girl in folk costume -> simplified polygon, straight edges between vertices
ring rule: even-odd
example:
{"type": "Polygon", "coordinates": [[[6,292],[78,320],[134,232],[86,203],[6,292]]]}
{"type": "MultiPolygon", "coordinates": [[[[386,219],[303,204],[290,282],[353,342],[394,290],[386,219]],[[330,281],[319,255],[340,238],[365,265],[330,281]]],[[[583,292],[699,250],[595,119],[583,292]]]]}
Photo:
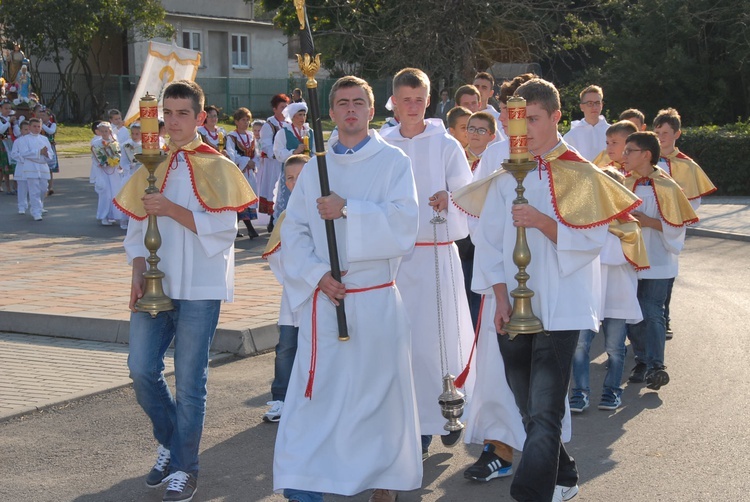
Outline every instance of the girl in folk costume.
{"type": "MultiPolygon", "coordinates": [[[[256,174],[257,168],[253,159],[255,156],[255,142],[252,133],[248,131],[250,122],[252,121],[252,114],[248,109],[243,107],[236,110],[233,117],[235,123],[236,129],[227,136],[226,147],[227,156],[238,166],[254,191],[257,190],[256,174]]],[[[259,235],[252,225],[251,221],[257,218],[257,202],[237,214],[238,218],[243,221],[247,228],[249,236],[251,240],[259,235]]]]}
{"type": "Polygon", "coordinates": [[[55,137],[57,126],[55,122],[54,117],[45,106],[40,105],[36,107],[35,112],[36,117],[40,118],[42,122],[42,132],[41,134],[47,138],[51,146],[53,155],[51,160],[48,162],[50,173],[49,185],[47,195],[51,195],[54,193],[53,184],[53,173],[59,173],[59,163],[57,157],[55,137]]]}
{"type": "Polygon", "coordinates": [[[121,166],[123,169],[123,184],[143,165],[137,160],[135,156],[142,153],[142,141],[141,126],[139,122],[134,122],[130,128],[130,137],[121,144],[121,166]]]}
{"type": "Polygon", "coordinates": [[[218,152],[226,155],[225,151],[227,134],[225,128],[217,126],[219,117],[219,110],[216,106],[211,105],[204,107],[207,114],[204,124],[198,128],[198,133],[201,137],[202,141],[217,150],[218,152]]]}
{"type": "MultiPolygon", "coordinates": [[[[276,135],[274,141],[274,152],[276,159],[283,163],[293,155],[310,153],[313,142],[312,130],[306,122],[308,108],[305,102],[291,104],[285,108],[284,115],[288,122],[283,123],[282,128],[276,135]]],[[[283,167],[277,182],[276,201],[274,206],[273,217],[277,220],[281,213],[285,210],[291,193],[284,182],[284,173],[283,167]]]]}
{"type": "Polygon", "coordinates": [[[108,226],[119,220],[121,228],[127,228],[127,217],[115,207],[112,201],[114,197],[120,190],[123,184],[123,170],[120,164],[120,145],[113,139],[109,122],[101,122],[97,128],[102,139],[92,147],[98,168],[95,175],[95,190],[99,196],[97,210],[97,219],[101,221],[102,225],[108,226]]]}
{"type": "Polygon", "coordinates": [[[259,187],[258,195],[260,199],[259,211],[272,216],[267,228],[269,234],[273,229],[273,217],[274,189],[281,172],[282,162],[275,158],[274,147],[275,137],[285,121],[283,112],[289,103],[289,98],[284,94],[277,94],[270,100],[274,115],[268,118],[266,122],[262,127],[260,133],[260,146],[262,161],[262,183],[259,187]]]}
{"type": "Polygon", "coordinates": [[[266,120],[256,119],[251,124],[252,133],[255,143],[255,155],[252,160],[255,162],[257,171],[256,172],[256,183],[259,188],[263,183],[263,179],[262,158],[260,144],[261,146],[260,137],[260,132],[266,120]]]}

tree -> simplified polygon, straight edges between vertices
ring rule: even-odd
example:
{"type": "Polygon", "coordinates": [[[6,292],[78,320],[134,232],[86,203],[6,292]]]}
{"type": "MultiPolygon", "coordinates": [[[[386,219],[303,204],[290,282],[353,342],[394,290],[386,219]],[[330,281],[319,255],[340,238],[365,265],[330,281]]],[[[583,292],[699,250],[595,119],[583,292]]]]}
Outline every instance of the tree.
{"type": "Polygon", "coordinates": [[[107,62],[106,52],[112,39],[124,38],[126,42],[157,37],[170,37],[174,29],[164,22],[165,12],[158,0],[37,0],[30,2],[23,0],[3,0],[0,4],[0,22],[5,40],[19,41],[28,56],[37,62],[30,68],[35,85],[39,85],[38,62],[51,60],[56,66],[60,75],[59,85],[52,92],[52,98],[48,104],[53,105],[60,99],[69,106],[74,120],[81,121],[88,115],[99,116],[105,104],[101,101],[104,83],[111,70],[107,62]],[[75,81],[78,74],[83,75],[88,93],[81,99],[76,90],[75,81]]]}
{"type": "MultiPolygon", "coordinates": [[[[484,69],[494,62],[532,62],[545,54],[553,35],[566,20],[564,13],[573,14],[568,0],[446,0],[440,3],[429,0],[313,0],[307,2],[309,17],[316,41],[316,47],[323,55],[324,65],[335,74],[347,72],[374,79],[390,76],[403,67],[416,66],[426,71],[434,82],[443,81],[449,86],[462,84],[470,80],[478,69],[484,69]]],[[[292,2],[281,0],[261,0],[265,10],[278,10],[274,21],[291,36],[300,30],[292,2]]]]}

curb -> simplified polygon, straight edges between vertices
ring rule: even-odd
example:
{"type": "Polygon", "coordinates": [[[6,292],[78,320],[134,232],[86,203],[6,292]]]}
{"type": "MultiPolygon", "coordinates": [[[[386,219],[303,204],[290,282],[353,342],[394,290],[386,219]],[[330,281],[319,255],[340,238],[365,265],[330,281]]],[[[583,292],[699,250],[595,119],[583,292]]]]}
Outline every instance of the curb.
{"type": "Polygon", "coordinates": [[[705,237],[722,239],[739,241],[750,242],[750,235],[719,231],[700,228],[688,227],[686,233],[688,236],[705,237]]]}
{"type": "MultiPolygon", "coordinates": [[[[129,321],[113,320],[94,318],[84,318],[58,315],[16,312],[0,312],[0,331],[24,334],[48,336],[115,343],[127,344],[129,337],[129,321]]],[[[248,356],[261,353],[273,349],[278,341],[278,328],[276,324],[269,324],[261,326],[239,330],[217,328],[212,345],[212,351],[229,353],[240,356],[248,356]]]]}

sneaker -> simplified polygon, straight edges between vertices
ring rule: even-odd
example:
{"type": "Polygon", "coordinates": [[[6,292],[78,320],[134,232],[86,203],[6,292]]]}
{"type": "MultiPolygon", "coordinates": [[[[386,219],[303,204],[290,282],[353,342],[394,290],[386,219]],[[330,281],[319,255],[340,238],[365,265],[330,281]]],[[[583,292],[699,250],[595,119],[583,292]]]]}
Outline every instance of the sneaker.
{"type": "Polygon", "coordinates": [[[589,399],[587,393],[580,392],[572,395],[569,400],[570,412],[580,413],[589,407],[589,399]]]}
{"type": "Polygon", "coordinates": [[[470,467],[464,471],[464,478],[472,480],[486,482],[496,478],[505,477],[512,475],[512,463],[504,460],[495,454],[495,446],[489,443],[484,446],[483,451],[478,460],[470,467]]]}
{"type": "Polygon", "coordinates": [[[645,379],[647,384],[647,389],[658,390],[663,386],[668,384],[670,380],[669,376],[664,367],[658,368],[652,370],[647,374],[645,379]]]}
{"type": "Polygon", "coordinates": [[[263,415],[263,421],[271,423],[276,423],[280,421],[282,411],[284,403],[283,401],[271,401],[266,404],[270,406],[268,411],[263,415]]]}
{"type": "Polygon", "coordinates": [[[601,400],[598,406],[598,410],[615,410],[621,406],[621,397],[609,393],[602,396],[601,400]]]}
{"type": "Polygon", "coordinates": [[[146,481],[146,486],[150,488],[156,488],[162,485],[169,474],[169,467],[171,456],[170,450],[167,449],[160,444],[157,450],[157,459],[155,464],[147,476],[146,481]]]}
{"type": "Polygon", "coordinates": [[[37,216],[33,217],[34,221],[41,221],[43,220],[42,216],[37,216]]]}
{"type": "Polygon", "coordinates": [[[106,226],[110,226],[113,224],[107,219],[102,219],[101,221],[101,225],[106,226]]]}
{"type": "Polygon", "coordinates": [[[18,213],[20,215],[25,215],[26,213],[26,211],[23,211],[19,210],[18,213]]]}
{"type": "Polygon", "coordinates": [[[631,372],[630,377],[629,375],[628,381],[634,383],[641,383],[645,381],[646,371],[647,373],[647,367],[645,363],[638,362],[631,372]]]}
{"type": "Polygon", "coordinates": [[[375,489],[369,499],[369,502],[396,502],[398,496],[398,492],[394,490],[380,489],[375,489]]]}
{"type": "Polygon", "coordinates": [[[579,490],[578,484],[572,487],[567,487],[559,485],[556,485],[553,495],[552,502],[559,502],[571,500],[573,498],[578,494],[579,490]]]}
{"type": "Polygon", "coordinates": [[[422,459],[423,463],[429,456],[429,453],[428,448],[423,447],[422,450],[422,459]]]}
{"type": "Polygon", "coordinates": [[[673,337],[673,331],[669,325],[670,324],[667,324],[666,329],[666,338],[667,340],[671,340],[673,337]]]}
{"type": "Polygon", "coordinates": [[[46,209],[42,209],[42,214],[47,214],[49,211],[46,209]]]}
{"type": "Polygon", "coordinates": [[[193,475],[180,470],[169,475],[165,480],[169,483],[162,502],[190,502],[197,491],[197,478],[193,475]]]}
{"type": "Polygon", "coordinates": [[[459,444],[462,435],[463,429],[456,431],[451,431],[446,435],[441,435],[441,440],[444,446],[448,448],[452,448],[459,444]]]}

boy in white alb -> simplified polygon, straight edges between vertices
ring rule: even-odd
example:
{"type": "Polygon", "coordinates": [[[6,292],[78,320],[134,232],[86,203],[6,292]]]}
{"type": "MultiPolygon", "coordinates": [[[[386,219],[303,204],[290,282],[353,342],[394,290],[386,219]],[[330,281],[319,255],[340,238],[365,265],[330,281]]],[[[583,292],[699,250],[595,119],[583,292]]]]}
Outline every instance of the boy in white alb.
{"type": "Polygon", "coordinates": [[[41,119],[32,117],[29,121],[29,134],[18,139],[22,144],[15,146],[13,151],[21,166],[22,177],[27,182],[31,216],[36,221],[42,221],[43,198],[47,190],[47,181],[50,175],[47,162],[52,159],[53,153],[52,148],[47,138],[41,135],[42,127],[41,119]]]}
{"type": "Polygon", "coordinates": [[[288,203],[281,233],[284,289],[300,322],[297,353],[278,431],[274,456],[274,489],[294,502],[321,502],[325,493],[351,495],[373,488],[371,502],[395,502],[398,491],[419,489],[422,479],[418,425],[410,357],[409,321],[395,281],[401,259],[413,247],[417,236],[418,212],[415,186],[409,160],[400,150],[387,144],[376,131],[367,129],[374,114],[373,92],[368,83],[356,77],[342,77],[332,87],[329,99],[330,114],[340,133],[325,155],[332,194],[321,198],[316,156],[302,171],[288,203]],[[341,283],[332,278],[324,220],[333,220],[343,276],[341,283]],[[335,307],[344,297],[350,340],[339,341],[335,307]]]}
{"type": "MultiPolygon", "coordinates": [[[[17,185],[18,214],[25,214],[29,207],[28,194],[28,185],[23,174],[23,166],[21,160],[17,155],[18,151],[16,145],[19,141],[16,141],[10,154],[10,159],[13,164],[15,164],[15,171],[13,177],[17,185]]],[[[20,135],[19,139],[29,133],[29,125],[28,121],[25,121],[19,125],[20,135]]]]}
{"type": "Polygon", "coordinates": [[[570,131],[564,135],[564,140],[577,151],[586,160],[593,161],[606,145],[606,132],[609,125],[601,114],[603,107],[603,91],[600,86],[592,85],[585,88],[580,94],[580,108],[585,117],[579,121],[572,121],[570,131]]]}
{"type": "Polygon", "coordinates": [[[236,213],[257,198],[233,162],[202,143],[196,129],[205,119],[203,90],[192,81],[181,80],[170,83],[163,92],[164,124],[170,136],[169,153],[154,173],[161,192],[144,195],[148,173],[144,166],[134,174],[116,198],[116,205],[132,218],[124,244],[128,259],[132,264],[132,280],[129,306],[131,310],[128,365],[137,401],[151,421],[155,438],[159,444],[156,463],[146,478],[146,485],[153,489],[168,483],[163,502],[186,502],[192,500],[196,490],[199,467],[198,456],[206,408],[209,351],[218,321],[222,301],[232,302],[234,289],[234,242],[236,231],[236,213]],[[164,291],[174,304],[174,310],[159,312],[154,318],[150,313],[136,310],[137,301],[143,296],[147,251],[144,240],[150,214],[156,216],[162,239],[159,268],[164,274],[164,291]],[[165,353],[174,340],[175,383],[176,395],[172,394],[163,374],[165,353]]]}
{"type": "Polygon", "coordinates": [[[430,81],[420,69],[406,68],[394,76],[394,102],[401,118],[400,124],[383,132],[383,140],[404,151],[410,158],[419,197],[419,232],[416,246],[404,259],[397,278],[397,283],[411,320],[412,332],[412,359],[423,446],[423,455],[427,455],[433,435],[440,435],[446,447],[457,445],[461,431],[447,432],[438,399],[443,390],[442,380],[446,373],[457,376],[466,364],[473,338],[473,331],[458,251],[454,241],[468,236],[467,215],[449,202],[449,193],[471,182],[471,172],[461,145],[446,131],[441,119],[423,119],[429,100],[430,81]],[[432,218],[439,214],[447,221],[433,228],[432,218]],[[438,280],[440,288],[440,307],[437,302],[438,280]],[[441,319],[444,329],[441,338],[439,329],[441,319]]]}

